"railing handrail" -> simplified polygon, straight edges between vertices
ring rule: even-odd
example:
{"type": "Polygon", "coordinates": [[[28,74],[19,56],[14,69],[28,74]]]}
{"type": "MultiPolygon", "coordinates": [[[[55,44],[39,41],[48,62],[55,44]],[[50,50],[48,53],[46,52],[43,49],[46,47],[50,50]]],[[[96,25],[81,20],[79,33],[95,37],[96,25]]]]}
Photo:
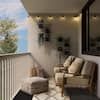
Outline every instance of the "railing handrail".
{"type": "Polygon", "coordinates": [[[24,53],[12,53],[4,54],[0,54],[0,57],[10,56],[14,56],[27,55],[31,55],[31,53],[30,52],[26,52],[24,53]]]}
{"type": "Polygon", "coordinates": [[[0,58],[12,57],[17,56],[29,55],[33,61],[33,64],[35,64],[39,66],[41,66],[41,65],[34,57],[31,52],[26,52],[22,53],[12,53],[4,54],[0,54],[0,58]]]}

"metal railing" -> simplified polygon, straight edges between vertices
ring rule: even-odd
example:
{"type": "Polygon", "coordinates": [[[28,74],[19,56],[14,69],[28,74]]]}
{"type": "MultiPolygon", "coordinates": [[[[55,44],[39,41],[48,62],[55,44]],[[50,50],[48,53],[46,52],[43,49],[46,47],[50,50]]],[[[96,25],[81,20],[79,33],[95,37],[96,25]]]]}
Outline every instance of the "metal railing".
{"type": "Polygon", "coordinates": [[[22,54],[12,54],[4,55],[0,55],[0,100],[12,100],[12,98],[18,90],[21,84],[22,80],[26,77],[28,77],[29,73],[28,74],[30,67],[34,66],[33,65],[33,60],[31,56],[30,57],[30,53],[24,53],[22,54]]]}

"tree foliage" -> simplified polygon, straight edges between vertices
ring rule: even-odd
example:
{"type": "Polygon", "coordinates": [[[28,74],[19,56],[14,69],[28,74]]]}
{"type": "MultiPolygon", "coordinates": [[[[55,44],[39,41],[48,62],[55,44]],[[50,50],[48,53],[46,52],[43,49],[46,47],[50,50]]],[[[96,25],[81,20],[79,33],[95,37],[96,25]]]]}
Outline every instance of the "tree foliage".
{"type": "Polygon", "coordinates": [[[15,22],[13,21],[15,20],[11,20],[7,18],[5,19],[0,20],[0,38],[1,36],[0,45],[0,53],[12,53],[16,52],[17,48],[17,36],[14,32],[15,28],[17,27],[15,22]]]}

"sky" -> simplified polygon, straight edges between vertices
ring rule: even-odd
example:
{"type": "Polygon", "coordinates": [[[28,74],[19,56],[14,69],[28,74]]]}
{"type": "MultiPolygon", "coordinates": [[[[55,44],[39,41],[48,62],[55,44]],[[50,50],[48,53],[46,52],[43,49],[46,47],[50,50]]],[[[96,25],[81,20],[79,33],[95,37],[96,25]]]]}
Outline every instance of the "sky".
{"type": "Polygon", "coordinates": [[[17,52],[19,53],[23,52],[27,52],[28,43],[27,40],[27,35],[28,33],[26,24],[26,20],[28,16],[28,14],[24,7],[23,6],[20,0],[0,0],[0,19],[4,18],[8,18],[7,17],[11,19],[14,19],[17,25],[18,26],[16,30],[18,35],[18,41],[17,45],[18,43],[18,48],[17,52]]]}

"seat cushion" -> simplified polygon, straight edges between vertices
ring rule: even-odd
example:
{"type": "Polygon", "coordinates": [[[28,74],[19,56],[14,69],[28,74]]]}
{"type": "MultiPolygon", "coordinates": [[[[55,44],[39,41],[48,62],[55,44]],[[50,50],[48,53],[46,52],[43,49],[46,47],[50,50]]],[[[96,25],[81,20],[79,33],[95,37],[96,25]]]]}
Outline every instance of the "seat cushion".
{"type": "Polygon", "coordinates": [[[76,87],[81,88],[79,87],[83,88],[81,87],[85,88],[88,87],[89,81],[89,79],[88,78],[84,78],[81,76],[76,76],[74,77],[68,77],[66,81],[67,81],[67,82],[66,86],[69,87],[76,87]]]}
{"type": "Polygon", "coordinates": [[[81,67],[84,61],[84,60],[80,58],[76,58],[74,61],[73,63],[72,61],[72,63],[68,69],[68,72],[71,73],[75,74],[79,74],[81,67]]]}
{"type": "Polygon", "coordinates": [[[63,65],[65,67],[69,67],[70,66],[72,62],[75,58],[74,56],[69,56],[65,61],[63,65]]]}
{"type": "Polygon", "coordinates": [[[39,82],[44,82],[48,80],[45,78],[40,77],[36,76],[37,77],[29,77],[23,80],[24,83],[31,84],[39,82]]]}

